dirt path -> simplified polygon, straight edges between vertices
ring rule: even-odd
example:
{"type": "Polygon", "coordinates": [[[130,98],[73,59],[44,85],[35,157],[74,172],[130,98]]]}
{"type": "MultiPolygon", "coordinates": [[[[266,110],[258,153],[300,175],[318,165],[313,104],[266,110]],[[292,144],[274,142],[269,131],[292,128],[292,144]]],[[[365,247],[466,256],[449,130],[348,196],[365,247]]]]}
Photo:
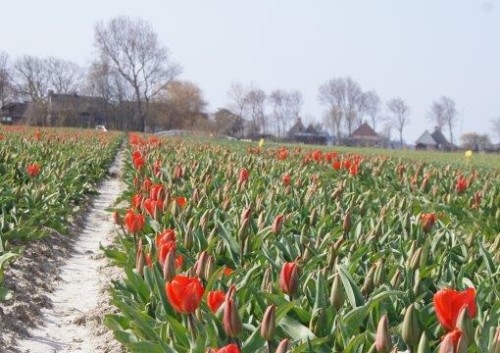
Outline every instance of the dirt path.
{"type": "Polygon", "coordinates": [[[114,205],[116,199],[122,193],[124,186],[119,177],[123,162],[123,152],[119,154],[110,169],[112,177],[102,183],[99,188],[99,195],[94,199],[92,207],[86,215],[80,235],[76,239],[73,244],[73,252],[62,268],[60,274],[60,281],[55,284],[54,290],[48,297],[51,303],[50,308],[44,308],[41,313],[41,323],[34,328],[28,330],[29,337],[18,341],[16,346],[11,347],[12,352],[47,353],[58,352],[62,353],[71,352],[121,352],[122,348],[113,339],[103,326],[102,321],[104,314],[111,309],[107,292],[111,279],[119,277],[117,270],[109,266],[99,247],[108,245],[112,242],[114,224],[110,213],[105,210],[114,205]]]}

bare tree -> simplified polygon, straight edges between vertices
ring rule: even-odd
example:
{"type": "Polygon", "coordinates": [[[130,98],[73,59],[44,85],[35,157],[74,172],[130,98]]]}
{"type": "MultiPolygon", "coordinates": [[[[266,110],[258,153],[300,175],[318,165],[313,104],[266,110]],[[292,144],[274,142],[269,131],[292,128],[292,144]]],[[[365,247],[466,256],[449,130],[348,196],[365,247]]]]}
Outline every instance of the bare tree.
{"type": "Polygon", "coordinates": [[[471,149],[475,151],[478,151],[482,149],[487,148],[492,145],[491,144],[488,135],[484,134],[485,135],[481,135],[475,132],[470,132],[462,135],[460,139],[462,143],[462,148],[469,149],[471,149]]]}
{"type": "Polygon", "coordinates": [[[254,133],[267,133],[267,123],[265,113],[265,105],[267,97],[265,92],[263,90],[256,88],[251,88],[247,93],[245,97],[247,103],[250,111],[250,117],[253,127],[258,131],[254,131],[254,133]]]}
{"type": "Polygon", "coordinates": [[[70,61],[65,60],[53,57],[50,57],[45,61],[50,79],[50,88],[56,93],[65,93],[76,92],[81,83],[82,77],[82,70],[78,65],[70,61]]]}
{"type": "Polygon", "coordinates": [[[446,125],[449,131],[450,137],[450,141],[453,145],[454,140],[453,135],[453,130],[458,119],[458,112],[454,100],[448,97],[444,96],[437,101],[434,101],[431,107],[429,118],[436,123],[436,126],[440,129],[446,125]]]}
{"type": "Polygon", "coordinates": [[[403,146],[403,132],[404,128],[409,122],[409,117],[410,109],[408,105],[399,96],[390,100],[387,104],[387,108],[392,114],[391,118],[393,126],[399,131],[400,141],[401,146],[403,146]]]}
{"type": "Polygon", "coordinates": [[[345,83],[343,79],[339,78],[334,78],[323,84],[319,88],[318,98],[320,102],[327,107],[327,112],[325,116],[325,120],[330,122],[325,125],[331,126],[333,135],[336,135],[338,142],[341,137],[341,125],[344,117],[343,113],[343,109],[345,98],[345,83]]]}
{"type": "Polygon", "coordinates": [[[157,96],[180,72],[180,67],[170,61],[168,50],[160,41],[156,33],[148,22],[139,19],[133,20],[127,17],[115,17],[106,24],[98,23],[95,27],[95,44],[101,57],[109,60],[109,65],[121,75],[130,85],[134,92],[136,112],[140,123],[140,129],[144,131],[148,127],[147,114],[149,102],[157,96]]]}
{"type": "Polygon", "coordinates": [[[379,117],[381,102],[380,98],[378,95],[374,90],[372,90],[365,93],[365,99],[364,97],[365,106],[365,110],[366,114],[370,117],[373,129],[376,130],[376,124],[379,119],[380,121],[380,115],[379,117]]]}
{"type": "Polygon", "coordinates": [[[11,97],[12,93],[12,86],[10,69],[8,63],[9,58],[8,53],[0,52],[0,107],[6,104],[11,97]]]}
{"type": "Polygon", "coordinates": [[[350,136],[355,126],[360,124],[363,112],[365,109],[365,96],[359,84],[351,78],[345,78],[345,87],[346,91],[344,103],[344,112],[345,122],[347,126],[348,134],[350,136]]]}
{"type": "Polygon", "coordinates": [[[236,112],[236,115],[239,117],[240,121],[237,125],[242,129],[235,134],[240,137],[244,137],[244,125],[245,115],[248,108],[248,103],[246,97],[247,93],[246,90],[240,82],[233,82],[230,87],[227,93],[228,97],[231,99],[230,108],[229,110],[236,112]]]}
{"type": "MultiPolygon", "coordinates": [[[[293,90],[288,93],[287,99],[287,103],[289,107],[291,115],[291,121],[293,121],[299,119],[301,115],[301,112],[303,104],[303,97],[301,92],[297,90],[293,90]]],[[[285,126],[286,130],[287,126],[285,126]]]]}
{"type": "Polygon", "coordinates": [[[500,117],[498,117],[491,120],[492,127],[494,134],[496,134],[498,140],[500,143],[500,117]]]}
{"type": "Polygon", "coordinates": [[[32,102],[38,103],[39,102],[44,102],[47,96],[51,81],[50,74],[48,70],[47,59],[44,59],[27,55],[25,55],[17,59],[14,63],[15,87],[20,95],[30,98],[32,102]]]}

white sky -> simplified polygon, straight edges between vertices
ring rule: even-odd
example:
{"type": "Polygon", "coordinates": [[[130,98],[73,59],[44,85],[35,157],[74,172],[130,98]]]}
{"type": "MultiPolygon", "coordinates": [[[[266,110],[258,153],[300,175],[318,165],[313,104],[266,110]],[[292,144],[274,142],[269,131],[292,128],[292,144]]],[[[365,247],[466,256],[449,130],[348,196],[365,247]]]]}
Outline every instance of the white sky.
{"type": "Polygon", "coordinates": [[[304,97],[303,115],[320,121],[324,110],[317,100],[318,86],[333,77],[350,76],[359,82],[364,90],[375,89],[384,101],[396,96],[402,97],[411,108],[410,123],[404,134],[407,142],[412,143],[426,129],[432,130],[433,124],[426,119],[432,101],[445,94],[456,101],[461,119],[455,131],[455,137],[469,131],[488,133],[491,128],[490,119],[500,116],[500,4],[499,0],[300,0],[86,0],[3,0],[0,24],[0,49],[15,57],[22,54],[45,56],[51,55],[74,61],[83,66],[88,65],[95,53],[93,46],[93,27],[96,22],[120,15],[143,18],[151,22],[163,42],[183,68],[182,78],[193,81],[201,87],[212,111],[228,104],[227,91],[231,82],[236,81],[262,88],[267,92],[276,88],[301,90],[304,97]]]}

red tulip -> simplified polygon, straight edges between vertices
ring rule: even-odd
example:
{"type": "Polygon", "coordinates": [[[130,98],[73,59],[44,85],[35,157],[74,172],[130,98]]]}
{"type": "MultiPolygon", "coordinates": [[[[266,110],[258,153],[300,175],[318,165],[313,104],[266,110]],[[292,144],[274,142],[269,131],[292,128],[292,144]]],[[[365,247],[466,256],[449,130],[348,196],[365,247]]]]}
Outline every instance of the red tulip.
{"type": "Polygon", "coordinates": [[[165,243],[172,241],[175,242],[176,238],[175,231],[174,229],[167,229],[157,235],[155,239],[155,244],[157,249],[160,249],[162,244],[165,243]]]}
{"type": "Polygon", "coordinates": [[[298,287],[298,266],[296,262],[288,262],[284,263],[280,274],[279,284],[282,291],[287,294],[292,295],[297,291],[298,287]]]}
{"type": "Polygon", "coordinates": [[[145,219],[143,215],[141,214],[137,214],[132,210],[130,208],[124,218],[124,221],[126,225],[129,232],[134,233],[140,232],[143,228],[145,224],[145,219]]]}
{"type": "Polygon", "coordinates": [[[150,189],[150,198],[154,200],[161,201],[163,202],[165,199],[165,190],[163,185],[161,184],[154,184],[150,189]]]}
{"type": "Polygon", "coordinates": [[[240,351],[237,345],[235,344],[230,344],[228,345],[215,350],[215,353],[240,353],[240,351]]]}
{"type": "Polygon", "coordinates": [[[284,221],[284,215],[280,214],[281,215],[276,216],[272,224],[272,228],[271,229],[272,233],[277,234],[280,232],[284,221]]]}
{"type": "Polygon", "coordinates": [[[26,168],[27,173],[31,178],[35,177],[39,174],[41,169],[40,165],[36,163],[31,163],[33,164],[29,164],[26,168]]]}
{"type": "Polygon", "coordinates": [[[175,241],[167,241],[169,242],[165,242],[161,243],[161,245],[158,258],[161,264],[163,264],[168,253],[172,251],[175,253],[176,249],[176,245],[175,241]]]}
{"type": "Polygon", "coordinates": [[[332,167],[336,170],[342,169],[341,168],[341,161],[339,159],[335,159],[333,162],[332,167]]]}
{"type": "Polygon", "coordinates": [[[157,160],[156,160],[153,165],[153,171],[154,175],[158,177],[161,172],[161,161],[157,160]]]}
{"type": "Polygon", "coordinates": [[[133,207],[137,209],[141,209],[142,208],[142,204],[144,200],[144,198],[143,196],[139,194],[135,194],[132,198],[131,203],[133,207]]]}
{"type": "Polygon", "coordinates": [[[428,233],[432,228],[436,221],[436,215],[433,213],[423,213],[420,218],[422,222],[422,228],[425,233],[428,233]]]}
{"type": "Polygon", "coordinates": [[[281,160],[285,160],[287,158],[288,154],[288,153],[287,149],[283,148],[281,148],[278,152],[278,159],[281,160]]]}
{"type": "Polygon", "coordinates": [[[167,297],[174,310],[180,313],[185,314],[193,313],[198,308],[203,296],[204,290],[203,286],[199,279],[180,275],[177,275],[172,281],[165,284],[165,289],[167,297]]]}
{"type": "Polygon", "coordinates": [[[133,158],[133,164],[135,169],[140,169],[144,166],[145,162],[145,161],[142,155],[139,151],[135,151],[132,156],[133,158]]]}
{"type": "Polygon", "coordinates": [[[291,184],[291,178],[289,174],[285,174],[284,176],[283,174],[282,181],[285,186],[287,186],[291,184]]]}
{"type": "Polygon", "coordinates": [[[245,168],[242,168],[239,173],[239,176],[238,183],[241,184],[245,183],[249,178],[249,170],[245,168]]]}
{"type": "Polygon", "coordinates": [[[187,201],[185,197],[176,197],[175,199],[178,206],[182,208],[186,205],[187,201]]]}
{"type": "Polygon", "coordinates": [[[466,178],[461,175],[457,178],[455,189],[458,192],[456,193],[461,193],[465,191],[468,187],[468,182],[466,178]]]}
{"type": "Polygon", "coordinates": [[[145,192],[149,192],[149,191],[152,186],[152,182],[150,178],[145,178],[143,182],[143,187],[142,187],[145,192]]]}
{"type": "Polygon", "coordinates": [[[225,299],[225,294],[224,292],[219,290],[214,290],[216,291],[210,291],[208,294],[207,299],[207,303],[210,309],[213,313],[217,312],[217,311],[223,303],[225,299]]]}
{"type": "Polygon", "coordinates": [[[312,159],[316,161],[317,162],[321,161],[322,157],[322,152],[318,150],[314,151],[311,154],[312,159]]]}
{"type": "Polygon", "coordinates": [[[462,307],[466,306],[469,317],[472,318],[476,316],[477,308],[475,301],[475,288],[468,288],[463,291],[458,291],[451,289],[443,289],[438,291],[434,296],[434,306],[437,317],[441,324],[447,331],[451,331],[456,328],[457,318],[462,307]]]}

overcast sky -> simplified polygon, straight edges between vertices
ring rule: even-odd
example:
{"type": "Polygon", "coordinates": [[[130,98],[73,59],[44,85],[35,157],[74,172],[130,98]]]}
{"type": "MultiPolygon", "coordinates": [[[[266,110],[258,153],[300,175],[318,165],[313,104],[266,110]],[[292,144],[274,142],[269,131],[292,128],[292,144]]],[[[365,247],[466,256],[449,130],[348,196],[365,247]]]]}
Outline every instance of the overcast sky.
{"type": "Polygon", "coordinates": [[[228,104],[227,90],[233,80],[254,85],[268,92],[277,88],[301,90],[304,97],[303,116],[320,122],[324,110],[317,100],[318,86],[333,77],[349,76],[358,81],[364,90],[375,89],[385,102],[396,95],[402,97],[411,108],[410,123],[404,134],[410,144],[426,129],[432,130],[433,124],[426,118],[432,101],[445,94],[456,101],[461,116],[454,136],[470,131],[489,134],[491,118],[500,116],[500,2],[477,0],[326,0],[322,1],[290,0],[84,0],[3,0],[0,24],[0,48],[14,58],[18,55],[54,56],[74,61],[83,66],[88,65],[95,53],[93,45],[93,27],[96,22],[120,15],[143,18],[150,22],[183,70],[182,78],[192,81],[201,87],[212,111],[228,104]]]}

